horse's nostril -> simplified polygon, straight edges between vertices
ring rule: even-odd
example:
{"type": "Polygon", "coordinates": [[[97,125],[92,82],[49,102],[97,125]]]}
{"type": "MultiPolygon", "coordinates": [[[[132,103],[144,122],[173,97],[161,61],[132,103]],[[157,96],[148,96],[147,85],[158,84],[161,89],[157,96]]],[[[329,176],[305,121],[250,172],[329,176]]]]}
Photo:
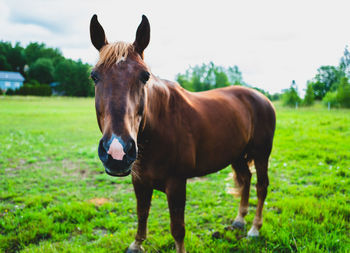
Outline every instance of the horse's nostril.
{"type": "Polygon", "coordinates": [[[106,162],[108,159],[108,155],[106,150],[104,146],[104,142],[102,137],[99,143],[98,150],[98,154],[102,162],[106,162]]]}
{"type": "Polygon", "coordinates": [[[126,145],[125,148],[125,153],[127,153],[131,150],[133,143],[132,145],[132,140],[129,140],[126,145]]]}
{"type": "Polygon", "coordinates": [[[124,150],[128,157],[134,160],[136,159],[136,147],[135,143],[132,139],[128,141],[124,150]]]}

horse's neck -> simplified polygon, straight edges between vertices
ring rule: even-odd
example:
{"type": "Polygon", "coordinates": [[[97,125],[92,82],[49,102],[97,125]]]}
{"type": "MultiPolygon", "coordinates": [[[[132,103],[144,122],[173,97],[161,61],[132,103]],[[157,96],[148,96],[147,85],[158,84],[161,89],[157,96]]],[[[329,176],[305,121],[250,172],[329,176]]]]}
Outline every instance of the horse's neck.
{"type": "Polygon", "coordinates": [[[176,83],[156,78],[152,79],[150,85],[147,85],[147,106],[140,130],[139,134],[147,139],[152,136],[160,136],[167,138],[164,134],[176,132],[180,125],[179,124],[178,119],[182,117],[183,112],[187,111],[186,116],[192,117],[189,114],[195,111],[191,102],[192,98],[191,94],[182,88],[176,83]]]}
{"type": "Polygon", "coordinates": [[[165,82],[159,78],[153,77],[149,86],[147,86],[147,112],[146,118],[151,121],[152,121],[156,120],[158,116],[163,114],[164,113],[165,113],[168,108],[171,92],[169,88],[165,82]]]}
{"type": "Polygon", "coordinates": [[[170,109],[170,103],[175,95],[174,93],[178,92],[177,84],[171,82],[166,80],[163,80],[153,76],[150,83],[147,86],[147,107],[145,117],[145,122],[149,130],[157,127],[157,125],[162,124],[162,120],[164,120],[169,117],[170,109]]]}

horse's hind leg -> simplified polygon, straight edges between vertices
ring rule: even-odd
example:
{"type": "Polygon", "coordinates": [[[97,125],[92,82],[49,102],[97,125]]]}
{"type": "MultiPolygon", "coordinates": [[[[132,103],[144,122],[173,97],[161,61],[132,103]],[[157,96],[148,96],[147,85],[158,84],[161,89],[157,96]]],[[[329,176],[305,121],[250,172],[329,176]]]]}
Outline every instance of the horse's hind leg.
{"type": "Polygon", "coordinates": [[[262,212],[264,203],[267,193],[267,189],[269,184],[268,173],[268,157],[264,157],[266,158],[259,158],[254,160],[255,165],[257,174],[257,183],[256,187],[257,191],[258,201],[255,218],[254,219],[252,228],[249,230],[248,235],[250,237],[254,237],[259,236],[259,229],[261,228],[262,224],[262,212]]]}
{"type": "Polygon", "coordinates": [[[241,197],[238,215],[236,217],[232,225],[235,228],[243,229],[245,225],[245,221],[244,218],[248,212],[249,200],[249,195],[251,179],[251,173],[247,162],[246,159],[242,158],[241,159],[233,163],[232,165],[235,171],[236,175],[236,183],[240,189],[241,197]]]}

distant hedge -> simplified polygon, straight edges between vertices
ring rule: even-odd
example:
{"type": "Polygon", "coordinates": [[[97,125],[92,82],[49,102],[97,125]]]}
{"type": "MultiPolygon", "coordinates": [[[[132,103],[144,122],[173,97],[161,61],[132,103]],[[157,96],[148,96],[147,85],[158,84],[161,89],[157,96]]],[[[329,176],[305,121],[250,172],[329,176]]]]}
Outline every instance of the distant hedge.
{"type": "Polygon", "coordinates": [[[24,85],[18,89],[15,90],[9,89],[6,91],[6,95],[21,95],[25,96],[26,95],[45,96],[51,96],[52,94],[52,90],[50,86],[45,84],[36,84],[34,85],[30,84],[26,84],[24,85]]]}

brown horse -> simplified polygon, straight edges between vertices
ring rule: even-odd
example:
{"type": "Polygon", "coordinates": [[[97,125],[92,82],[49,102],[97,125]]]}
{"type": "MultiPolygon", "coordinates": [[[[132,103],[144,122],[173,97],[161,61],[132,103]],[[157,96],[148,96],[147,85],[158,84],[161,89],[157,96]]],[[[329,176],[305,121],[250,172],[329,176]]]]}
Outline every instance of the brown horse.
{"type": "Polygon", "coordinates": [[[150,41],[150,26],[146,17],[142,16],[142,21],[137,30],[135,42],[131,44],[122,42],[108,43],[102,27],[94,14],[91,20],[90,27],[91,42],[100,53],[100,59],[92,71],[91,76],[95,83],[95,99],[98,124],[103,136],[99,144],[98,153],[107,173],[113,176],[126,176],[132,173],[132,180],[137,200],[138,227],[135,240],[130,246],[127,252],[143,252],[142,243],[146,238],[146,229],[152,194],[154,189],[166,192],[171,220],[171,233],[175,240],[176,252],[185,252],[184,241],[185,234],[184,213],[186,198],[186,179],[193,177],[202,176],[222,169],[231,164],[236,172],[236,180],[241,190],[241,200],[238,214],[231,227],[242,228],[245,224],[244,217],[247,213],[251,174],[248,164],[254,160],[257,174],[257,190],[258,202],[255,219],[247,236],[258,236],[262,221],[262,211],[268,185],[268,161],[272,147],[275,125],[275,111],[269,100],[257,91],[239,86],[234,86],[196,93],[188,92],[176,83],[160,79],[152,74],[144,61],[144,50],[150,41]]]}

